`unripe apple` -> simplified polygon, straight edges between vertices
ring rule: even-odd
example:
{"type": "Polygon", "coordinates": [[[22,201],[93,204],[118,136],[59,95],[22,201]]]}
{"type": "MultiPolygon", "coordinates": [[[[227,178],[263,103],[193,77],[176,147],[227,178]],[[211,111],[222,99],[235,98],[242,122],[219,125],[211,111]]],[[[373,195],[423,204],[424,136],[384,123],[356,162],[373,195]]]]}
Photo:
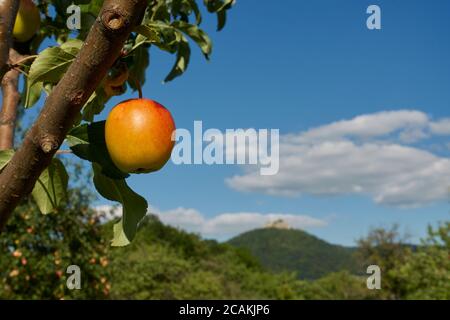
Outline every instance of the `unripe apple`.
{"type": "Polygon", "coordinates": [[[175,130],[175,126],[174,121],[169,111],[162,105],[152,100],[139,98],[128,100],[121,103],[114,107],[108,116],[105,127],[105,137],[107,148],[112,160],[117,167],[124,172],[131,173],[146,173],[160,170],[170,158],[174,143],[172,139],[172,135],[175,130]]]}
{"type": "Polygon", "coordinates": [[[109,74],[105,77],[103,87],[107,97],[111,97],[125,93],[126,88],[125,84],[129,77],[129,72],[128,68],[126,64],[120,64],[114,71],[113,73],[109,74]]]}
{"type": "Polygon", "coordinates": [[[39,10],[32,0],[20,0],[20,3],[14,26],[13,31],[13,36],[17,42],[26,42],[31,39],[38,30],[40,26],[40,14],[39,10]]]}

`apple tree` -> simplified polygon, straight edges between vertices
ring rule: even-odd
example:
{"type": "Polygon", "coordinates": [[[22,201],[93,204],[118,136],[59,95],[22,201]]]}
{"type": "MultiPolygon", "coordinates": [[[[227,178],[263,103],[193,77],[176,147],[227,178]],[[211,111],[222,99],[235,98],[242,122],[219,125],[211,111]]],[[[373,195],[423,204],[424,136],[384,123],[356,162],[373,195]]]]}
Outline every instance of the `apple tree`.
{"type": "Polygon", "coordinates": [[[94,175],[93,182],[98,193],[105,198],[120,203],[123,207],[123,216],[114,227],[113,246],[123,246],[129,244],[135,236],[137,226],[147,211],[147,202],[126,184],[130,173],[120,171],[111,159],[105,144],[105,121],[96,121],[96,116],[102,111],[111,97],[124,94],[127,90],[140,91],[148,68],[151,49],[162,50],[175,56],[175,64],[164,80],[168,82],[183,74],[187,70],[191,54],[191,45],[198,45],[207,60],[211,56],[212,42],[206,32],[201,29],[202,14],[211,13],[217,15],[217,29],[221,30],[225,26],[228,10],[235,4],[233,0],[158,0],[28,0],[5,0],[0,2],[0,74],[2,81],[2,108],[0,114],[0,231],[4,227],[14,210],[25,197],[31,196],[43,214],[58,211],[65,202],[70,174],[59,157],[68,152],[91,163],[94,175]],[[18,111],[41,107],[38,117],[15,149],[14,131],[18,111]],[[39,106],[40,97],[46,98],[43,106],[39,106]],[[59,149],[64,145],[71,149],[66,151],[59,149]],[[73,31],[69,25],[77,26],[73,31]]]}

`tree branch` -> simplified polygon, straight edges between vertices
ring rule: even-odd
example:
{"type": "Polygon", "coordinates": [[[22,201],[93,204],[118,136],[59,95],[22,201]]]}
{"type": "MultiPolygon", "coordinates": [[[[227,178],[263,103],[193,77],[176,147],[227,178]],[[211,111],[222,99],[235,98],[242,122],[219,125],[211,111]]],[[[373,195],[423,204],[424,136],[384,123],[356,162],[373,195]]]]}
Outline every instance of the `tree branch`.
{"type": "MultiPolygon", "coordinates": [[[[0,114],[0,150],[13,149],[14,145],[14,135],[17,113],[17,109],[20,99],[20,95],[18,91],[19,71],[11,68],[4,76],[1,82],[2,90],[2,108],[0,114]]],[[[23,56],[17,53],[14,49],[10,49],[9,60],[10,64],[14,64],[18,60],[23,58],[23,56]]]]}
{"type": "Polygon", "coordinates": [[[31,192],[35,183],[42,172],[50,163],[55,153],[63,142],[81,109],[105,76],[108,70],[119,56],[125,41],[134,27],[141,21],[147,5],[147,0],[106,0],[98,17],[77,57],[58,84],[50,94],[38,118],[26,135],[22,145],[17,151],[9,163],[0,175],[0,230],[4,227],[12,212],[22,198],[31,192]]]}
{"type": "Polygon", "coordinates": [[[9,55],[9,50],[11,46],[12,40],[12,33],[17,13],[19,6],[19,0],[1,0],[0,3],[0,81],[8,70],[7,64],[9,55]]]}

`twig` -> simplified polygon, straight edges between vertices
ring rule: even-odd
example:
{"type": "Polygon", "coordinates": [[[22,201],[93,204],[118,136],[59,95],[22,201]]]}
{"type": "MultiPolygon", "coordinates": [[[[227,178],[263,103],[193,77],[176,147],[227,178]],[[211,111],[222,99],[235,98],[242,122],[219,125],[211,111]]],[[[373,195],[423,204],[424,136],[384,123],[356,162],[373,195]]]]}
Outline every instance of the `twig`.
{"type": "Polygon", "coordinates": [[[19,66],[23,63],[29,60],[34,59],[38,57],[38,55],[29,55],[31,56],[26,56],[13,64],[12,66],[13,68],[19,66]]]}
{"type": "Polygon", "coordinates": [[[13,67],[12,70],[15,70],[23,74],[27,77],[28,77],[28,73],[21,69],[17,67],[13,67]]]}
{"type": "Polygon", "coordinates": [[[58,154],[71,154],[73,153],[72,150],[59,150],[55,153],[58,154]]]}

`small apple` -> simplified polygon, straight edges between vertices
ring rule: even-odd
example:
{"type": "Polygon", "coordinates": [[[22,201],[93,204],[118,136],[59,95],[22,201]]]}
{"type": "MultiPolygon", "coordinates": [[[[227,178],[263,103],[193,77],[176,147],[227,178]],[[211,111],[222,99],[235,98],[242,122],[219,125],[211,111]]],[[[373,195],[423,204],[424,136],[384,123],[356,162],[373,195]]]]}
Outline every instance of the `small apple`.
{"type": "Polygon", "coordinates": [[[139,98],[125,101],[114,107],[107,119],[105,127],[105,137],[107,148],[112,160],[117,167],[124,172],[131,173],[147,173],[160,170],[170,158],[174,143],[172,139],[172,135],[175,130],[175,123],[169,111],[162,105],[152,100],[139,98]]]}
{"type": "Polygon", "coordinates": [[[104,80],[103,87],[107,97],[111,97],[125,93],[126,88],[125,84],[129,77],[129,71],[127,66],[124,62],[117,67],[114,71],[107,75],[104,80]]]}
{"type": "Polygon", "coordinates": [[[26,42],[30,40],[38,30],[40,26],[40,14],[39,10],[32,0],[20,0],[20,3],[14,26],[13,31],[13,36],[16,41],[21,42],[26,42]]]}

